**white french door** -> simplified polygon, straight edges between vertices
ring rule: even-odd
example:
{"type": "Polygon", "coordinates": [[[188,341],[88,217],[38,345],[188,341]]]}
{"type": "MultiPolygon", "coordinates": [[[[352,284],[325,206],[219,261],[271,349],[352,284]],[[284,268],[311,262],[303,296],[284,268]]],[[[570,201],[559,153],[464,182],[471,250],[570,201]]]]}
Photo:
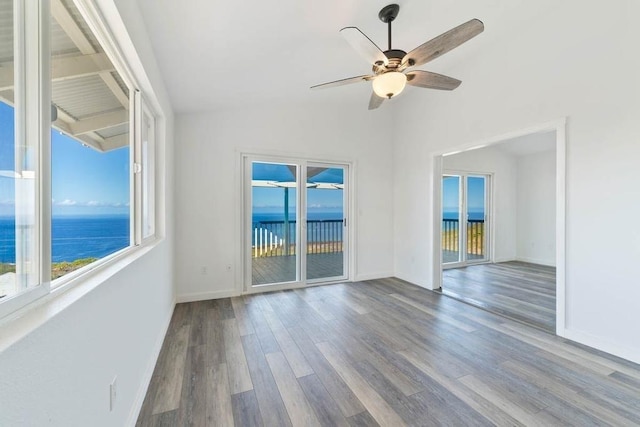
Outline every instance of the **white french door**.
{"type": "Polygon", "coordinates": [[[303,159],[296,159],[246,155],[243,160],[244,174],[244,258],[245,262],[244,277],[245,291],[252,292],[262,287],[287,288],[302,286],[307,284],[345,280],[348,276],[348,187],[349,167],[345,164],[309,162],[303,159]]]}
{"type": "Polygon", "coordinates": [[[459,172],[447,172],[442,175],[442,210],[441,214],[442,234],[442,263],[444,268],[458,267],[470,264],[489,261],[489,224],[488,217],[490,202],[490,176],[485,174],[475,174],[459,172]]]}

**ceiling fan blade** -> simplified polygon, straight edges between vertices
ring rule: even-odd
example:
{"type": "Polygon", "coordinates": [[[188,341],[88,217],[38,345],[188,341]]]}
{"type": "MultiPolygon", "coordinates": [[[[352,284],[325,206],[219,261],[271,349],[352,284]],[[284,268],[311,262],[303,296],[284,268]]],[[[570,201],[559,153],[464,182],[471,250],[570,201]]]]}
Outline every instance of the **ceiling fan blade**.
{"type": "Polygon", "coordinates": [[[339,80],[312,86],[311,89],[321,89],[335,87],[355,83],[363,81],[367,81],[371,80],[376,76],[366,75],[354,77],[339,80]]]}
{"type": "Polygon", "coordinates": [[[381,49],[361,31],[356,27],[346,27],[339,31],[341,34],[352,47],[366,60],[371,64],[381,63],[388,66],[388,59],[381,49]]]}
{"type": "Polygon", "coordinates": [[[425,88],[445,90],[452,90],[457,88],[461,83],[461,81],[454,78],[431,72],[419,70],[415,70],[406,74],[407,78],[407,84],[414,86],[425,88]]]}
{"type": "Polygon", "coordinates": [[[414,66],[421,65],[433,60],[455,48],[484,31],[484,25],[479,19],[473,19],[458,26],[423,44],[406,54],[402,61],[402,66],[414,66]]]}
{"type": "Polygon", "coordinates": [[[368,110],[372,110],[377,108],[384,102],[385,98],[380,97],[374,92],[373,91],[369,102],[368,110]]]}

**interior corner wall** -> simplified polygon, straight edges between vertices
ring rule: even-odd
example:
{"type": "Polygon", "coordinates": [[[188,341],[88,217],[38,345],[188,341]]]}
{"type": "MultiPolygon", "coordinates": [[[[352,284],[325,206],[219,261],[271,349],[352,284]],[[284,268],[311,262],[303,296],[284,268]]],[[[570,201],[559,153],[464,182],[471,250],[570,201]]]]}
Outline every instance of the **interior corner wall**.
{"type": "Polygon", "coordinates": [[[550,266],[556,265],[556,168],[556,150],[542,152],[517,157],[517,253],[516,260],[550,266]]]}
{"type": "Polygon", "coordinates": [[[523,130],[567,117],[566,185],[566,274],[565,329],[558,332],[566,337],[640,363],[640,343],[638,336],[640,288],[637,284],[637,261],[640,257],[640,228],[626,227],[624,233],[614,232],[612,221],[616,214],[640,211],[640,170],[637,166],[640,150],[640,55],[634,55],[640,35],[636,19],[640,14],[640,2],[629,0],[598,2],[540,0],[535,2],[519,0],[513,6],[508,25],[518,29],[506,38],[504,33],[492,34],[492,29],[505,25],[503,21],[485,19],[485,33],[442,58],[456,61],[447,69],[437,69],[439,59],[431,64],[431,69],[460,78],[464,83],[454,92],[408,92],[397,106],[394,158],[394,176],[395,270],[398,277],[429,287],[433,276],[432,267],[433,211],[430,197],[434,154],[523,130]]]}
{"type": "Polygon", "coordinates": [[[272,106],[228,109],[205,113],[179,115],[176,122],[177,164],[176,200],[177,204],[176,229],[177,293],[180,301],[225,297],[240,294],[243,279],[240,256],[242,252],[241,183],[241,156],[243,152],[305,158],[311,160],[333,160],[352,161],[355,169],[354,193],[352,197],[356,203],[355,221],[350,222],[355,226],[355,263],[352,275],[356,280],[393,276],[393,263],[392,164],[391,130],[384,110],[371,112],[360,106],[329,105],[272,106]],[[225,268],[232,265],[231,272],[225,268]]]}
{"type": "Polygon", "coordinates": [[[493,220],[489,222],[494,228],[493,233],[489,233],[493,236],[493,262],[499,262],[508,261],[516,259],[516,233],[517,201],[516,178],[517,174],[515,157],[496,147],[486,147],[443,157],[443,171],[450,171],[492,174],[491,191],[492,197],[490,210],[493,220]]]}
{"type": "MultiPolygon", "coordinates": [[[[172,184],[173,118],[171,106],[165,102],[163,84],[153,66],[155,62],[143,29],[139,25],[142,20],[135,2],[127,0],[117,0],[118,6],[111,0],[101,0],[99,4],[109,23],[120,14],[138,54],[146,69],[164,110],[165,166],[160,172],[162,181],[166,181],[165,193],[159,198],[166,211],[166,231],[164,241],[145,254],[122,269],[24,338],[0,353],[0,425],[7,426],[23,425],[80,426],[116,426],[133,425],[154,365],[156,357],[174,306],[173,271],[173,217],[172,184]],[[109,411],[109,384],[117,375],[117,399],[114,411],[109,411]]],[[[118,31],[117,38],[124,37],[125,33],[118,31]]]]}

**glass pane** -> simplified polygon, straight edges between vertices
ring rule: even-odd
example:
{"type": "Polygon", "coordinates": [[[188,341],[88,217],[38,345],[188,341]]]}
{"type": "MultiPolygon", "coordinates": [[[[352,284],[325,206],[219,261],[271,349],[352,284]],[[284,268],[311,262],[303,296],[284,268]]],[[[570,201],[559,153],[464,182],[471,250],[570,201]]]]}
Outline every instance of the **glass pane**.
{"type": "Polygon", "coordinates": [[[344,168],[307,167],[307,278],[311,280],[316,279],[335,277],[340,277],[344,275],[343,237],[344,203],[344,168]]]}
{"type": "Polygon", "coordinates": [[[154,174],[155,156],[155,135],[154,118],[145,111],[142,116],[142,124],[141,128],[142,132],[141,148],[142,154],[141,158],[142,162],[142,236],[145,238],[153,235],[155,231],[155,205],[154,182],[153,178],[154,174]]]}
{"type": "Polygon", "coordinates": [[[460,191],[461,178],[458,176],[453,176],[443,175],[442,192],[442,251],[443,263],[461,262],[461,253],[459,249],[460,243],[460,191]]]}
{"type": "Polygon", "coordinates": [[[468,261],[476,261],[486,259],[485,242],[485,224],[486,178],[479,176],[469,176],[467,180],[467,241],[466,254],[468,261]]]}
{"type": "Polygon", "coordinates": [[[297,204],[297,165],[252,162],[252,285],[258,285],[296,281],[298,277],[297,268],[297,204]]]}
{"type": "MultiPolygon", "coordinates": [[[[27,139],[22,135],[18,137],[19,130],[24,122],[25,117],[19,117],[14,108],[22,108],[17,89],[14,84],[18,81],[18,71],[14,66],[12,74],[4,75],[4,79],[0,84],[0,298],[10,297],[39,284],[38,267],[38,249],[35,198],[36,169],[38,157],[37,149],[34,138],[27,139]]],[[[0,0],[0,68],[12,69],[14,61],[14,41],[13,2],[9,0],[0,0]]]]}
{"type": "Polygon", "coordinates": [[[130,245],[130,205],[129,90],[119,74],[104,54],[104,50],[72,1],[62,1],[58,6],[66,9],[67,14],[58,10],[51,22],[52,87],[53,119],[51,148],[52,190],[52,280],[77,269],[114,253],[130,245]],[[76,65],[90,62],[97,68],[86,71],[76,65]],[[73,22],[62,19],[58,23],[56,17],[73,16],[73,22]],[[87,61],[89,54],[96,60],[87,61]]]}

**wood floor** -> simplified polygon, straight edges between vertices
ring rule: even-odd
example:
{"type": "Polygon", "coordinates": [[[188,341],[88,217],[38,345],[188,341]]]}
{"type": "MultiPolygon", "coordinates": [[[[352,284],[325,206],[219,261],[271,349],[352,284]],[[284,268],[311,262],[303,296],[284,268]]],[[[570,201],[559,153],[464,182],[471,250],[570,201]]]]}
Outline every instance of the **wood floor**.
{"type": "Polygon", "coordinates": [[[510,318],[520,321],[551,333],[555,333],[556,320],[556,269],[552,267],[515,261],[490,264],[483,264],[443,270],[442,292],[446,295],[510,318]]]}
{"type": "Polygon", "coordinates": [[[262,426],[304,426],[501,425],[507,426],[530,425],[640,425],[640,366],[578,345],[430,291],[424,290],[395,279],[379,280],[177,305],[137,424],[141,426],[262,426]]]}

